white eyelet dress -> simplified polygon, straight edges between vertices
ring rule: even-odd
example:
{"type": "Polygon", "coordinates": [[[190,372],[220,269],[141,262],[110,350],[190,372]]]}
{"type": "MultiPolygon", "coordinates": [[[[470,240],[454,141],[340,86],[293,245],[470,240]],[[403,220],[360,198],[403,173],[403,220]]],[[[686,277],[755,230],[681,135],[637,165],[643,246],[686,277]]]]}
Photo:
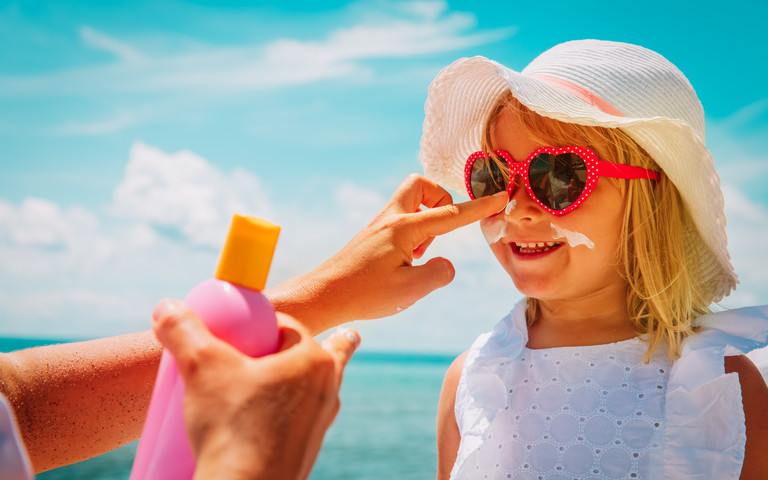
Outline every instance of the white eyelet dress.
{"type": "Polygon", "coordinates": [[[746,431],[738,374],[724,374],[723,356],[745,353],[768,344],[768,307],[755,307],[702,316],[702,331],[685,342],[680,358],[671,366],[661,348],[647,364],[641,360],[647,345],[639,338],[603,345],[528,350],[524,300],[489,333],[479,336],[468,352],[457,391],[455,413],[462,440],[451,476],[454,480],[573,480],[624,479],[629,480],[738,479],[744,459],[746,431]]]}

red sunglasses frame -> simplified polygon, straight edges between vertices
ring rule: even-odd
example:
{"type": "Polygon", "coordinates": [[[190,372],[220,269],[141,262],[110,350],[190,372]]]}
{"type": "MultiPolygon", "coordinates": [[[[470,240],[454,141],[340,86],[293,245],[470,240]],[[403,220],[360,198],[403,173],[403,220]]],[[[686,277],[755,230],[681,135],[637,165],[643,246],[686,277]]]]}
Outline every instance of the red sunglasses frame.
{"type": "MultiPolygon", "coordinates": [[[[495,150],[494,154],[507,162],[510,171],[516,174],[510,176],[506,191],[510,197],[515,193],[517,185],[516,176],[522,177],[528,195],[543,209],[553,215],[560,216],[567,214],[579,207],[591,194],[594,190],[600,177],[605,177],[625,179],[643,179],[658,180],[660,176],[659,172],[639,167],[600,160],[594,152],[586,147],[575,146],[557,147],[540,147],[530,153],[524,162],[515,162],[509,153],[503,150],[495,150]],[[547,206],[538,199],[531,188],[528,174],[532,161],[541,153],[556,155],[572,153],[580,157],[586,166],[586,181],[584,189],[579,197],[571,205],[561,210],[554,210],[547,206]]],[[[471,199],[475,199],[471,186],[471,173],[474,162],[479,159],[491,158],[491,154],[479,150],[469,156],[465,165],[464,175],[466,188],[471,199]]]]}

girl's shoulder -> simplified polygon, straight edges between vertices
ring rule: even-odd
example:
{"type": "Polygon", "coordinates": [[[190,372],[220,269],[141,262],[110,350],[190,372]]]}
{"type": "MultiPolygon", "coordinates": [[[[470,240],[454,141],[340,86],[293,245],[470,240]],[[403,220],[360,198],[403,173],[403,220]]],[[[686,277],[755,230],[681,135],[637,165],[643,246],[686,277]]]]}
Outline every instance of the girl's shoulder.
{"type": "MultiPolygon", "coordinates": [[[[754,414],[768,401],[768,393],[761,375],[743,354],[768,346],[768,306],[758,306],[724,311],[701,316],[698,320],[701,330],[684,341],[680,357],[674,362],[667,385],[665,404],[666,422],[665,459],[683,458],[691,452],[691,445],[695,445],[707,455],[697,457],[696,462],[687,462],[684,469],[691,469],[697,472],[720,472],[719,478],[737,478],[743,462],[744,472],[763,466],[752,463],[761,459],[753,454],[754,446],[765,447],[764,439],[768,439],[766,426],[758,423],[763,416],[754,414]],[[710,434],[716,426],[718,433],[717,437],[710,434]],[[730,474],[723,474],[725,467],[730,474]]],[[[674,461],[665,462],[665,472],[677,472],[674,461]]],[[[663,478],[678,478],[683,475],[667,475],[663,478]]]]}
{"type": "Polygon", "coordinates": [[[687,349],[692,350],[709,349],[721,346],[725,348],[724,355],[740,355],[768,345],[768,305],[762,305],[722,311],[703,315],[696,321],[701,328],[700,332],[690,337],[683,347],[683,355],[687,349]]]}
{"type": "Polygon", "coordinates": [[[768,388],[760,371],[750,359],[743,355],[737,356],[726,356],[724,363],[726,373],[737,373],[741,389],[742,403],[745,418],[746,436],[745,454],[742,472],[742,478],[758,478],[768,470],[768,458],[764,453],[768,448],[768,418],[764,415],[765,407],[768,403],[768,388]]]}
{"type": "Polygon", "coordinates": [[[757,306],[723,311],[704,315],[698,318],[699,331],[685,340],[682,347],[680,356],[673,364],[670,379],[670,389],[680,388],[685,391],[692,391],[716,380],[725,373],[724,364],[724,357],[745,355],[751,352],[757,352],[768,345],[768,306],[757,306]]]}
{"type": "Polygon", "coordinates": [[[742,336],[746,338],[764,339],[768,338],[768,305],[758,305],[714,312],[700,316],[696,321],[700,326],[706,329],[714,329],[722,331],[732,335],[742,336]]]}
{"type": "Polygon", "coordinates": [[[758,478],[768,470],[768,458],[763,454],[768,448],[768,418],[764,415],[765,407],[768,403],[768,391],[762,371],[768,373],[768,352],[765,347],[768,343],[768,306],[757,306],[709,314],[702,318],[705,334],[708,328],[715,333],[726,345],[724,353],[724,369],[726,374],[734,373],[738,375],[744,418],[746,438],[745,452],[742,473],[742,478],[758,478]]]}

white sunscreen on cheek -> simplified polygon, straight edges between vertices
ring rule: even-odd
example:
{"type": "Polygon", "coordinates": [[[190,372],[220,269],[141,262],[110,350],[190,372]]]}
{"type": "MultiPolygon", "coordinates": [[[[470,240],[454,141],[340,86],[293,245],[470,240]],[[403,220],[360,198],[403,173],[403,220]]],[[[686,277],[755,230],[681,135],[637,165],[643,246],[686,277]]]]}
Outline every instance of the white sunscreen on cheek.
{"type": "MultiPolygon", "coordinates": [[[[480,222],[481,229],[488,244],[492,245],[502,240],[507,235],[507,223],[503,215],[499,214],[482,219],[480,222]]],[[[516,207],[516,200],[513,199],[509,201],[504,210],[504,214],[507,215],[511,213],[516,207]]]]}
{"type": "Polygon", "coordinates": [[[553,238],[556,240],[564,238],[572,248],[579,245],[583,245],[590,249],[594,249],[594,242],[590,240],[587,236],[581,233],[563,229],[553,223],[551,223],[553,238]]]}
{"type": "Polygon", "coordinates": [[[502,240],[506,235],[507,222],[505,221],[503,216],[498,214],[493,216],[482,219],[480,222],[481,229],[488,244],[492,245],[502,240]]]}

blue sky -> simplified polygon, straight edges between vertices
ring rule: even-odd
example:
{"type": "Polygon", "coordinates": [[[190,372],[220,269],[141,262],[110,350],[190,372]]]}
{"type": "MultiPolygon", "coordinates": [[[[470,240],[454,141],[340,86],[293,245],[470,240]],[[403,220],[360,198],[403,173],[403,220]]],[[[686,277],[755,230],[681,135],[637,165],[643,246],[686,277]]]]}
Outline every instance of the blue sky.
{"type": "MultiPolygon", "coordinates": [[[[284,3],[218,1],[0,2],[0,189],[0,336],[84,338],[147,329],[153,303],[165,296],[181,297],[196,283],[212,275],[231,213],[256,214],[283,226],[269,285],[311,269],[338,249],[377,212],[407,173],[422,171],[417,157],[427,86],[440,69],[459,57],[483,55],[520,70],[541,51],[565,40],[595,38],[637,43],[662,53],[688,75],[707,111],[707,140],[724,184],[731,252],[742,285],[723,305],[731,307],[768,302],[768,254],[762,246],[768,234],[768,193],[762,184],[768,173],[768,62],[763,31],[768,8],[765,0],[739,3],[652,1],[628,5],[622,2],[401,2],[385,1],[284,3]]],[[[359,325],[368,349],[458,352],[501,317],[519,296],[490,253],[476,224],[439,239],[429,253],[451,258],[459,271],[455,283],[393,318],[359,325]]]]}

